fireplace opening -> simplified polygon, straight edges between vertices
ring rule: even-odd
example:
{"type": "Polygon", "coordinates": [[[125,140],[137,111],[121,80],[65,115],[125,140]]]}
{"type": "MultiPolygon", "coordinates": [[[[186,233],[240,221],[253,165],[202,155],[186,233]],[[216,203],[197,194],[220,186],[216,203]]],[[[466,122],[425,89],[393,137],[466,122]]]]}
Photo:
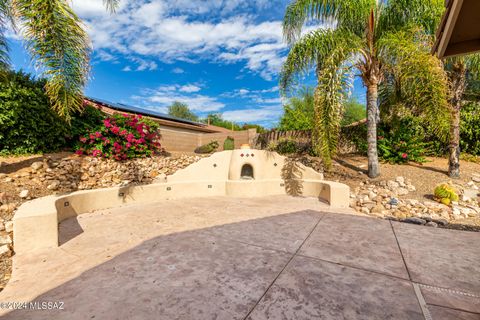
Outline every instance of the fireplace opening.
{"type": "Polygon", "coordinates": [[[252,180],[254,179],[254,175],[253,168],[250,164],[244,164],[241,169],[241,179],[244,180],[252,180]]]}

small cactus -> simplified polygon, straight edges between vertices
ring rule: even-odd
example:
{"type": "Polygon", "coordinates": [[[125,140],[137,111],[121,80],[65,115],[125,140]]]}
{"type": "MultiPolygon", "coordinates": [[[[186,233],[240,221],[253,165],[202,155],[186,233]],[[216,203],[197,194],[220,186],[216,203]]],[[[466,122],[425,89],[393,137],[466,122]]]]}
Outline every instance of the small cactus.
{"type": "Polygon", "coordinates": [[[446,205],[450,205],[452,201],[458,201],[459,197],[455,190],[451,185],[445,183],[437,186],[434,191],[434,199],[439,202],[446,205]]]}

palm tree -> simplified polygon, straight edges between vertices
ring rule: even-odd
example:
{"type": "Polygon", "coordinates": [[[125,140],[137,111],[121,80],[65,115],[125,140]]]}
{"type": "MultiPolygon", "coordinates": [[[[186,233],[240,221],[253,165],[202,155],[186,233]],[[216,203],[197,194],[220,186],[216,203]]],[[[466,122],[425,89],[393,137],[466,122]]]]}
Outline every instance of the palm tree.
{"type": "MultiPolygon", "coordinates": [[[[0,70],[9,69],[8,47],[5,32],[9,23],[15,31],[20,31],[25,41],[26,46],[38,68],[43,70],[43,74],[48,80],[45,88],[54,109],[62,116],[68,120],[72,111],[81,110],[83,103],[83,89],[88,78],[89,68],[90,42],[81,21],[73,11],[68,0],[0,0],[0,70]]],[[[103,0],[109,12],[114,12],[120,0],[103,0]]]]}
{"type": "Polygon", "coordinates": [[[460,174],[460,114],[465,94],[467,89],[467,75],[469,74],[474,75],[474,79],[478,79],[480,74],[480,53],[468,56],[447,58],[444,65],[448,75],[450,88],[450,106],[451,114],[450,133],[449,156],[449,164],[448,173],[451,178],[458,178],[460,174]]]}
{"type": "Polygon", "coordinates": [[[355,70],[359,72],[367,93],[367,108],[368,174],[372,179],[380,174],[377,150],[377,123],[379,118],[378,99],[379,85],[382,84],[388,74],[401,74],[404,80],[409,79],[412,83],[407,82],[409,89],[405,93],[413,93],[411,100],[419,104],[425,103],[424,107],[445,115],[447,109],[446,90],[447,81],[439,61],[430,55],[427,49],[423,30],[437,23],[439,19],[439,5],[444,0],[294,0],[287,8],[283,24],[284,38],[292,46],[282,71],[280,85],[284,93],[288,92],[297,76],[315,66],[318,83],[315,95],[315,112],[316,128],[314,134],[318,150],[328,167],[335,152],[343,103],[347,95],[355,70]],[[301,36],[302,30],[307,21],[320,21],[333,27],[318,29],[301,36]],[[421,95],[416,92],[414,88],[424,88],[421,95]]]}

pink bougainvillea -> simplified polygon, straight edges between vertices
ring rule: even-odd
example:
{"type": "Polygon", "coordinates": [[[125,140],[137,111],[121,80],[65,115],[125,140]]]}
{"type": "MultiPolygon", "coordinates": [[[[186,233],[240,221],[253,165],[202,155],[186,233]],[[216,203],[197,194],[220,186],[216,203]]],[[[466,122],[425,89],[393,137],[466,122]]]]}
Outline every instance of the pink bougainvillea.
{"type": "Polygon", "coordinates": [[[122,115],[114,115],[104,120],[101,126],[80,137],[75,153],[81,155],[89,155],[95,157],[99,157],[112,158],[116,160],[124,160],[130,158],[149,156],[157,152],[161,151],[160,136],[157,123],[147,119],[143,119],[140,115],[132,115],[124,114],[122,115]]]}

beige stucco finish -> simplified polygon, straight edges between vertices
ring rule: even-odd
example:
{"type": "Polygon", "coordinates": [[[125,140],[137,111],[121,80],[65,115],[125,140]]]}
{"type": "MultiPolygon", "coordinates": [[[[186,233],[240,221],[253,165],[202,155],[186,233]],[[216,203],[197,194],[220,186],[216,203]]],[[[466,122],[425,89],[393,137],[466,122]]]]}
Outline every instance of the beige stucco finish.
{"type": "Polygon", "coordinates": [[[64,220],[87,212],[116,207],[131,203],[149,203],[163,200],[215,196],[252,197],[261,197],[275,195],[288,195],[304,197],[313,197],[328,204],[333,208],[347,208],[349,201],[349,187],[340,183],[325,181],[320,173],[272,152],[250,149],[241,149],[216,153],[176,173],[153,184],[142,186],[120,187],[76,192],[65,195],[40,198],[23,204],[17,211],[13,219],[14,225],[14,247],[17,254],[58,246],[58,223],[64,220]],[[241,169],[244,164],[252,165],[254,174],[254,180],[243,180],[240,176],[241,169]]]}

